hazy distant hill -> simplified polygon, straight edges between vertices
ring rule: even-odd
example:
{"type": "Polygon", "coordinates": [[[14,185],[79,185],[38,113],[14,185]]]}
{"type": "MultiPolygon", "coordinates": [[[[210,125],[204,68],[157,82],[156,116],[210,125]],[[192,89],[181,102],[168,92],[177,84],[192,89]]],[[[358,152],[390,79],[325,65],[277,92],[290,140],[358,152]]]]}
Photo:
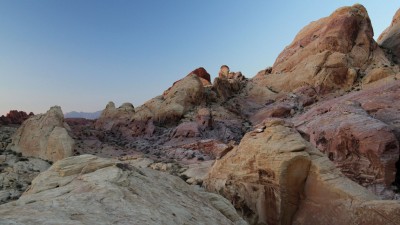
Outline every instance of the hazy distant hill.
{"type": "Polygon", "coordinates": [[[92,119],[96,119],[101,115],[102,111],[101,109],[100,111],[94,112],[78,112],[74,111],[66,113],[64,115],[65,118],[79,118],[92,119]]]}

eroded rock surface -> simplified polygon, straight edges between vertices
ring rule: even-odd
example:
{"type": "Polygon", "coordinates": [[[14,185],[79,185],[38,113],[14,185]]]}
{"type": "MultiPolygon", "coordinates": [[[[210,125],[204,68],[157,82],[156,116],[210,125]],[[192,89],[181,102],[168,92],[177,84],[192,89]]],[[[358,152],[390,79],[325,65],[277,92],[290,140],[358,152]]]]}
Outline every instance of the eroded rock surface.
{"type": "Polygon", "coordinates": [[[272,119],[266,121],[244,137],[240,144],[220,160],[216,161],[205,181],[207,189],[221,194],[228,198],[250,224],[366,224],[395,224],[399,218],[400,202],[396,201],[379,201],[379,198],[361,186],[344,176],[327,157],[322,154],[309,143],[303,139],[299,133],[289,124],[280,119],[272,119]]]}
{"type": "Polygon", "coordinates": [[[34,179],[31,187],[19,200],[0,206],[0,224],[13,224],[17,223],[30,224],[44,224],[48,223],[57,224],[247,224],[237,214],[228,201],[217,195],[194,189],[177,177],[149,169],[140,168],[135,166],[135,161],[120,161],[101,158],[90,155],[83,155],[68,158],[56,162],[51,168],[34,179]]]}

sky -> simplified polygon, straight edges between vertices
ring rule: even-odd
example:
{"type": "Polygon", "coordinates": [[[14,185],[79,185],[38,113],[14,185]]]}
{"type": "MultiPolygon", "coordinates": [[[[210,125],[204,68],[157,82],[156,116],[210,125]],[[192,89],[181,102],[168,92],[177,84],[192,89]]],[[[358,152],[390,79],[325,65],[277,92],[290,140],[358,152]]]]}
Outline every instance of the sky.
{"type": "Polygon", "coordinates": [[[327,16],[339,7],[361,3],[367,8],[374,28],[375,38],[389,25],[393,16],[400,5],[398,0],[381,1],[307,0],[280,1],[264,0],[130,0],[0,0],[0,115],[14,109],[37,113],[46,112],[52,105],[60,105],[64,112],[77,111],[91,112],[102,110],[109,101],[114,101],[118,106],[125,102],[132,102],[135,107],[160,94],[174,82],[198,67],[204,67],[215,79],[221,65],[226,64],[234,71],[240,71],[247,77],[252,77],[259,71],[272,65],[280,52],[291,43],[298,31],[311,22],[327,16]]]}

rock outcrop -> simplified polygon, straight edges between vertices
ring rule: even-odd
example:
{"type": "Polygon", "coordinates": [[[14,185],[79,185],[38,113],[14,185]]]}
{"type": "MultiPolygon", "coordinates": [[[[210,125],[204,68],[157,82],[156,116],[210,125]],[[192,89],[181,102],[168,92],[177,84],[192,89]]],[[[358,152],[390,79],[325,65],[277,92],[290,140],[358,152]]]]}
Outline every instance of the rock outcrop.
{"type": "Polygon", "coordinates": [[[265,76],[257,76],[257,82],[274,90],[288,92],[305,85],[309,85],[316,88],[319,94],[323,94],[340,89],[349,89],[354,85],[371,70],[376,68],[389,67],[397,73],[398,67],[392,64],[391,60],[386,57],[384,52],[379,47],[373,38],[373,31],[367,11],[362,5],[357,4],[350,7],[342,7],[333,12],[330,16],[311,23],[300,31],[291,44],[282,51],[276,60],[272,69],[272,73],[265,76]]]}
{"type": "Polygon", "coordinates": [[[0,124],[4,125],[13,124],[22,124],[25,120],[34,115],[31,111],[28,115],[27,113],[23,111],[11,110],[5,117],[4,115],[0,117],[0,124]]]}
{"type": "Polygon", "coordinates": [[[369,186],[379,184],[389,187],[395,180],[397,168],[396,163],[399,159],[399,143],[400,131],[398,110],[400,110],[400,81],[394,80],[389,84],[383,82],[379,85],[370,88],[366,87],[364,90],[327,101],[322,104],[315,106],[301,116],[298,116],[292,119],[298,130],[305,134],[312,144],[327,155],[341,170],[348,177],[364,186],[369,186]]]}
{"type": "Polygon", "coordinates": [[[134,106],[130,103],[125,103],[120,106],[121,107],[116,108],[114,103],[113,102],[109,102],[106,106],[106,107],[102,112],[100,116],[96,121],[95,123],[95,127],[96,129],[108,131],[119,126],[129,123],[131,117],[134,115],[135,111],[134,106]]]}
{"type": "Polygon", "coordinates": [[[208,86],[211,85],[211,79],[210,74],[202,67],[200,67],[194,70],[190,73],[189,72],[188,76],[192,74],[193,74],[199,77],[204,86],[208,86]]]}
{"type": "Polygon", "coordinates": [[[64,117],[61,108],[58,106],[53,106],[44,114],[39,114],[32,117],[25,121],[13,136],[12,141],[8,148],[14,151],[23,153],[21,155],[36,157],[46,160],[55,161],[71,156],[73,153],[74,140],[69,135],[69,126],[64,121],[64,117]]]}
{"type": "Polygon", "coordinates": [[[225,224],[247,224],[235,211],[231,204],[225,199],[215,194],[209,193],[193,188],[177,177],[149,169],[139,167],[134,160],[122,161],[101,158],[90,155],[82,155],[58,161],[48,170],[42,173],[34,179],[30,188],[19,200],[0,206],[0,224],[44,224],[48,223],[55,224],[225,224]]]}
{"type": "Polygon", "coordinates": [[[400,10],[399,8],[394,16],[390,26],[384,30],[382,34],[379,37],[377,41],[379,45],[388,50],[388,53],[393,56],[396,63],[400,63],[400,14],[400,10]]]}
{"type": "Polygon", "coordinates": [[[334,165],[331,161],[301,137],[299,133],[289,124],[280,119],[271,119],[262,123],[253,131],[245,135],[240,144],[215,163],[204,183],[207,189],[221,194],[228,198],[247,220],[251,224],[339,224],[395,224],[399,217],[400,203],[396,201],[381,201],[374,195],[359,185],[345,177],[334,165]]]}

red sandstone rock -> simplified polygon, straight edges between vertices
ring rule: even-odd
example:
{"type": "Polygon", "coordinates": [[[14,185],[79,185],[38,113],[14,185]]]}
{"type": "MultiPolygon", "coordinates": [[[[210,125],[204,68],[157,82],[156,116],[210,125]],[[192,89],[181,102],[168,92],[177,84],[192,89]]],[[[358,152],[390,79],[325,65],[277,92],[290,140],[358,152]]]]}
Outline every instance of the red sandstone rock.
{"type": "Polygon", "coordinates": [[[28,114],[27,113],[23,111],[12,110],[5,116],[1,116],[0,119],[0,124],[5,124],[3,125],[12,124],[22,124],[25,120],[34,115],[32,112],[28,114]]]}
{"type": "Polygon", "coordinates": [[[194,74],[200,78],[201,78],[201,80],[204,86],[211,85],[211,83],[210,74],[202,67],[200,67],[196,69],[187,75],[194,74]]]}
{"type": "Polygon", "coordinates": [[[173,131],[170,136],[173,138],[177,138],[181,137],[186,138],[191,138],[198,137],[201,135],[199,125],[195,122],[186,122],[179,124],[173,131]]]}

